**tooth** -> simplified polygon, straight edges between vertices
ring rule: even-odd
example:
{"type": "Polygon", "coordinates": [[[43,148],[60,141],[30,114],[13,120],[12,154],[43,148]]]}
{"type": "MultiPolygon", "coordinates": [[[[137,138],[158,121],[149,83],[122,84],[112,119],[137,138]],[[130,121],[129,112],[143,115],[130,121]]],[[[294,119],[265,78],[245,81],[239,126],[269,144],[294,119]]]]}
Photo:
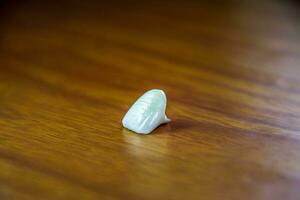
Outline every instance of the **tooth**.
{"type": "Polygon", "coordinates": [[[131,107],[125,115],[122,121],[124,127],[137,133],[143,134],[147,134],[153,131],[157,127],[161,124],[170,122],[171,120],[167,118],[165,113],[166,107],[166,102],[167,102],[165,93],[161,90],[157,89],[153,89],[148,91],[139,98],[131,107]]]}

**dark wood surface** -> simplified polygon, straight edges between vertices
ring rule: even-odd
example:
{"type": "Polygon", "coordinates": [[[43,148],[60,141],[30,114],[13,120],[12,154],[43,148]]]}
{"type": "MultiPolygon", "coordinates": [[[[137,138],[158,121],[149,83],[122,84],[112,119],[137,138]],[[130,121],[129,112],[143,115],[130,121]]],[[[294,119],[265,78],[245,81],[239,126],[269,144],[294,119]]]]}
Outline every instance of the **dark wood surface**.
{"type": "Polygon", "coordinates": [[[295,200],[300,198],[300,37],[299,6],[296,1],[238,1],[209,2],[192,1],[35,1],[1,2],[0,18],[0,199],[132,199],[143,200],[164,199],[243,200],[262,199],[295,200]],[[168,98],[167,115],[173,120],[170,124],[161,126],[148,136],[137,135],[121,127],[121,119],[129,107],[142,93],[153,88],[164,89],[168,98]]]}

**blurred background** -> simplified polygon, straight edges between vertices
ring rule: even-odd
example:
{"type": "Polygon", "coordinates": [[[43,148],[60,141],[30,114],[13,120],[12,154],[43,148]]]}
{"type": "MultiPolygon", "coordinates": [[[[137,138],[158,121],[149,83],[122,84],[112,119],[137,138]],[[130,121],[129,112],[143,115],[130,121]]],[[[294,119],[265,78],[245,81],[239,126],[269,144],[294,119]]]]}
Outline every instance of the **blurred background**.
{"type": "Polygon", "coordinates": [[[287,0],[169,1],[139,1],[135,0],[87,1],[72,0],[54,1],[0,1],[0,199],[211,199],[300,199],[300,88],[300,5],[298,1],[287,0]],[[159,127],[153,134],[142,137],[123,128],[120,120],[134,101],[146,91],[153,88],[164,89],[168,99],[167,113],[173,121],[169,124],[159,127]]]}

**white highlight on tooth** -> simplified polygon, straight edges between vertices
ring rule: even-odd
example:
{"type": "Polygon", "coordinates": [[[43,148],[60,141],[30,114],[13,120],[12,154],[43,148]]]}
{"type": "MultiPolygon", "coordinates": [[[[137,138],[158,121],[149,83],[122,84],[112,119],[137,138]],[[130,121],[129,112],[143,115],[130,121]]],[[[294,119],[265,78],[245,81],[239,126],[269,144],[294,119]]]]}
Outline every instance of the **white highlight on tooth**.
{"type": "Polygon", "coordinates": [[[148,91],[144,94],[133,104],[124,117],[122,121],[123,126],[130,130],[131,130],[137,133],[143,134],[147,134],[153,131],[157,127],[161,124],[170,122],[171,120],[167,118],[165,113],[166,107],[166,102],[167,102],[165,93],[161,90],[157,89],[153,89],[148,91]]]}

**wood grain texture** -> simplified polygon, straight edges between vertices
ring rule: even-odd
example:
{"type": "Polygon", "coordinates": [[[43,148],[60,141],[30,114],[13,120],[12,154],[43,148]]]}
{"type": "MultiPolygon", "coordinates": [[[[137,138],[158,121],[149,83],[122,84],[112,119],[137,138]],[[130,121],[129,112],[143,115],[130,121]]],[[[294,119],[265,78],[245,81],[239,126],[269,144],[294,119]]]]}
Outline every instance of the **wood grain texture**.
{"type": "Polygon", "coordinates": [[[199,2],[195,1],[37,1],[1,2],[0,18],[0,199],[122,199],[152,200],[157,199],[249,200],[256,199],[300,199],[300,38],[299,5],[293,1],[248,1],[199,2]],[[152,135],[140,136],[121,127],[121,119],[132,103],[148,89],[159,88],[166,92],[168,99],[167,115],[173,120],[170,124],[159,127],[152,135]]]}

